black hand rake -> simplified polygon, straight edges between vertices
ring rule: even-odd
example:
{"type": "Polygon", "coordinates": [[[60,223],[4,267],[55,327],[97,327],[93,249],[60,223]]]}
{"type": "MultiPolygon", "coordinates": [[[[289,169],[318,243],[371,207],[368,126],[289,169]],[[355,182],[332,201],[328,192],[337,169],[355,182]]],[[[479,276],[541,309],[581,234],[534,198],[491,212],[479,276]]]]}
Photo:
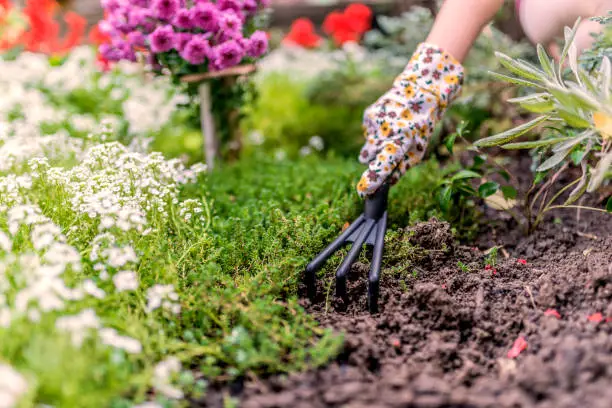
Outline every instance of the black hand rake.
{"type": "Polygon", "coordinates": [[[378,309],[379,285],[381,263],[384,247],[384,241],[387,225],[387,209],[389,188],[389,184],[383,184],[376,193],[366,198],[363,213],[328,246],[306,266],[305,277],[309,297],[313,301],[316,295],[316,274],[333,254],[347,244],[352,243],[351,248],[336,272],[336,295],[344,299],[347,297],[346,281],[347,275],[360,253],[364,244],[372,249],[372,256],[368,282],[368,308],[371,313],[376,313],[378,309]]]}

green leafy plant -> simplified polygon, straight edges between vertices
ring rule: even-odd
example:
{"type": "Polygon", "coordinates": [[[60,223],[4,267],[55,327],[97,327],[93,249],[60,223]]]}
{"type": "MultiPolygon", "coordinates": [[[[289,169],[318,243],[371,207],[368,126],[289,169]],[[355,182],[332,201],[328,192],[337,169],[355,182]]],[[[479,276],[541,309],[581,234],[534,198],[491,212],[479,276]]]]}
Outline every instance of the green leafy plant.
{"type": "Polygon", "coordinates": [[[594,192],[605,182],[612,162],[612,105],[610,98],[612,67],[609,59],[604,57],[599,70],[591,75],[578,66],[577,50],[574,40],[578,21],[573,29],[565,28],[565,45],[558,63],[551,59],[541,45],[537,46],[539,66],[520,59],[515,59],[501,53],[497,53],[500,63],[511,72],[512,76],[492,72],[493,77],[536,90],[526,96],[509,100],[525,109],[539,115],[530,121],[506,131],[480,140],[473,144],[478,148],[498,146],[507,150],[526,149],[532,151],[536,161],[535,176],[532,185],[523,198],[523,220],[513,214],[528,233],[534,230],[549,211],[561,208],[574,208],[601,211],[607,210],[576,204],[586,192],[594,192]],[[582,173],[580,177],[558,188],[561,175],[570,169],[574,165],[579,167],[582,173]],[[517,141],[520,137],[546,124],[549,131],[540,133],[540,137],[525,141],[517,141]],[[566,74],[562,67],[567,61],[571,74],[566,74]]]}

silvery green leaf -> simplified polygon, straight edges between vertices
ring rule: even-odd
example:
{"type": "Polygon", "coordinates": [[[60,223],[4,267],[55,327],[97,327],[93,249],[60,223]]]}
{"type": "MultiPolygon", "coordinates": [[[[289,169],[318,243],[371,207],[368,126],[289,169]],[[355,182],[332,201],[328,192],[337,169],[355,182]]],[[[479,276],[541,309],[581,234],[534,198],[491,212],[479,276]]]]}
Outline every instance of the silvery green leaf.
{"type": "Polygon", "coordinates": [[[586,139],[594,135],[596,133],[591,130],[588,130],[571,139],[558,145],[553,148],[553,152],[557,152],[565,150],[570,149],[577,145],[586,139]]]}
{"type": "Polygon", "coordinates": [[[558,108],[557,111],[557,115],[563,119],[569,126],[580,129],[589,128],[591,127],[591,123],[586,119],[582,117],[577,113],[569,110],[558,108]]]}
{"type": "Polygon", "coordinates": [[[514,77],[512,77],[497,73],[489,71],[489,74],[495,78],[508,82],[518,85],[537,88],[543,89],[542,85],[526,80],[514,77]]]}
{"type": "Polygon", "coordinates": [[[585,169],[579,182],[577,186],[573,189],[568,198],[563,205],[570,205],[577,201],[584,193],[587,189],[589,178],[589,172],[585,169]]]}
{"type": "Polygon", "coordinates": [[[594,110],[606,110],[603,104],[593,95],[589,93],[583,88],[578,85],[574,84],[568,84],[568,93],[571,99],[572,100],[581,105],[581,108],[593,111],[594,110]]]}
{"type": "Polygon", "coordinates": [[[581,80],[578,69],[577,52],[578,54],[577,47],[574,41],[569,45],[568,50],[568,60],[570,67],[570,68],[574,74],[579,84],[580,82],[581,84],[581,80]]]}
{"type": "Polygon", "coordinates": [[[591,193],[598,189],[604,180],[606,174],[612,165],[612,152],[608,152],[605,156],[602,157],[596,167],[587,189],[588,192],[591,193]]]}
{"type": "Polygon", "coordinates": [[[544,48],[541,44],[537,44],[537,55],[543,70],[544,70],[551,80],[557,81],[555,72],[553,64],[550,59],[544,48]]]}
{"type": "MultiPolygon", "coordinates": [[[[561,54],[558,68],[559,70],[559,78],[563,78],[562,77],[561,71],[569,51],[570,47],[574,42],[574,41],[578,26],[582,18],[579,17],[572,28],[566,27],[564,29],[564,36],[565,42],[564,47],[561,54]]],[[[571,62],[570,65],[571,67],[571,62]]]]}
{"type": "Polygon", "coordinates": [[[554,108],[554,104],[551,98],[551,95],[547,93],[536,93],[523,97],[513,98],[508,100],[508,102],[513,103],[519,104],[523,108],[531,112],[540,113],[546,113],[552,111],[554,108]]]}
{"type": "Polygon", "coordinates": [[[547,120],[549,116],[545,115],[530,121],[519,126],[508,130],[499,134],[482,139],[475,142],[474,145],[478,147],[490,147],[499,145],[504,144],[513,140],[519,137],[528,132],[547,120]]]}
{"type": "Polygon", "coordinates": [[[610,60],[606,55],[602,61],[600,69],[600,75],[601,77],[600,81],[602,90],[606,101],[609,101],[610,97],[610,88],[612,76],[612,69],[611,65],[610,60]]]}
{"type": "Polygon", "coordinates": [[[511,150],[522,149],[529,149],[547,146],[550,145],[566,141],[573,138],[569,137],[556,137],[558,138],[553,138],[541,140],[513,143],[506,144],[501,146],[502,148],[511,150]]]}
{"type": "Polygon", "coordinates": [[[546,75],[545,73],[526,61],[511,58],[503,53],[497,52],[495,54],[501,64],[511,72],[524,78],[540,82],[544,80],[546,75]]]}
{"type": "Polygon", "coordinates": [[[551,169],[561,163],[569,153],[569,149],[564,151],[560,151],[556,153],[551,157],[542,163],[536,170],[538,172],[543,172],[551,169]]]}

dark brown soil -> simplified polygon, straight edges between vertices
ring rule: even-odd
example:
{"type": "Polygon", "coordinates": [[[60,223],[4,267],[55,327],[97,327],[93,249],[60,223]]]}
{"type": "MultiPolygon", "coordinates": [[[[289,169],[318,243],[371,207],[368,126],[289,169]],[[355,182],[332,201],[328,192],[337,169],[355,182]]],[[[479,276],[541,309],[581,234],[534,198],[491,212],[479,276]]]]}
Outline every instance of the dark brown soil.
{"type": "MultiPolygon", "coordinates": [[[[389,244],[389,248],[413,254],[410,270],[397,271],[392,256],[381,285],[381,312],[373,317],[366,310],[365,280],[367,265],[355,264],[349,287],[351,298],[348,304],[317,302],[304,305],[325,326],[346,333],[344,350],[338,360],[321,369],[246,383],[239,394],[241,407],[526,407],[559,408],[570,407],[609,408],[612,404],[612,320],[612,288],[612,216],[583,213],[579,223],[575,213],[565,212],[559,223],[548,223],[528,238],[509,228],[511,223],[498,219],[480,240],[484,249],[492,243],[503,245],[508,257],[499,251],[497,264],[490,269],[485,268],[485,254],[480,249],[454,245],[448,225],[433,220],[402,231],[398,240],[389,244]],[[508,352],[521,335],[529,345],[516,358],[508,358],[508,352]],[[544,313],[555,308],[560,318],[544,313]]],[[[223,393],[210,393],[209,406],[220,406],[223,393]]]]}

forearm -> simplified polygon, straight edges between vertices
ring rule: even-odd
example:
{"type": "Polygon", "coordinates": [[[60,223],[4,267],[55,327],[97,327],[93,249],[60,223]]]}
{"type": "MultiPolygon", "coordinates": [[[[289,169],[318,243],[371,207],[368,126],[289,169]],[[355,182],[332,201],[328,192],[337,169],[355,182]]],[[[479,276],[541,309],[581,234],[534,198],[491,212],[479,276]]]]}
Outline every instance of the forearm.
{"type": "Polygon", "coordinates": [[[504,0],[446,0],[437,16],[426,42],[437,45],[449,53],[460,62],[462,62],[482,30],[494,17],[498,10],[502,7],[504,0]]]}

